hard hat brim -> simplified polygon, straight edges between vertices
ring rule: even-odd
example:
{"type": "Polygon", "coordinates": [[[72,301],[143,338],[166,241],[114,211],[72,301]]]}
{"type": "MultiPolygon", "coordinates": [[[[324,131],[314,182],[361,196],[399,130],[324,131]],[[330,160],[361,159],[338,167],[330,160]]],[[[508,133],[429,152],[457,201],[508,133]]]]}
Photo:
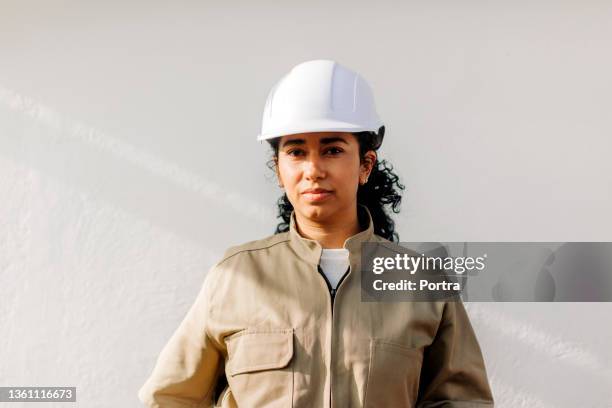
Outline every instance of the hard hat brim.
{"type": "Polygon", "coordinates": [[[272,139],[284,136],[304,133],[325,132],[323,131],[336,132],[349,132],[353,133],[367,131],[377,132],[383,124],[380,122],[373,123],[368,126],[360,125],[348,122],[344,122],[336,120],[318,119],[314,119],[307,122],[301,121],[300,125],[289,125],[276,128],[260,134],[257,136],[257,140],[260,141],[272,139]]]}

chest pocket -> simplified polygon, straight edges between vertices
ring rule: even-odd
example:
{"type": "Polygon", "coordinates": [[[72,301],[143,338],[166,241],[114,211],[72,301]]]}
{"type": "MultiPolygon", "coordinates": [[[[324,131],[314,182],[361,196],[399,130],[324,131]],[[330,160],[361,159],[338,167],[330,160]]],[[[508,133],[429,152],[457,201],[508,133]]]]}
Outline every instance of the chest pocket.
{"type": "Polygon", "coordinates": [[[293,398],[293,367],[291,363],[294,354],[293,341],[293,329],[247,329],[226,338],[228,357],[226,368],[226,374],[233,398],[239,407],[291,407],[293,398]]]}
{"type": "Polygon", "coordinates": [[[412,348],[378,339],[372,339],[370,343],[370,364],[364,398],[364,408],[387,407],[414,407],[418,394],[420,375],[423,357],[423,348],[412,348]]]}

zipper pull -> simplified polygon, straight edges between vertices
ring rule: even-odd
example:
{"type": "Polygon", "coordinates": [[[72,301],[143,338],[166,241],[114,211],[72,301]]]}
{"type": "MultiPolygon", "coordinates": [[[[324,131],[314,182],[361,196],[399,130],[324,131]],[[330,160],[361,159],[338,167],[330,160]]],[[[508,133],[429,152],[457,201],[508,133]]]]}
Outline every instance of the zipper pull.
{"type": "Polygon", "coordinates": [[[336,290],[334,287],[330,292],[332,297],[335,296],[336,290]]]}

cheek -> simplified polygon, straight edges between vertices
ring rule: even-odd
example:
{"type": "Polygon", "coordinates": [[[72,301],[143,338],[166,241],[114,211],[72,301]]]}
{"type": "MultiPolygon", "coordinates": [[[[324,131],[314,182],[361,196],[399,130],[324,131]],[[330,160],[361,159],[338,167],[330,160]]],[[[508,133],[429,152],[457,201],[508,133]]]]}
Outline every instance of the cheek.
{"type": "Polygon", "coordinates": [[[358,164],[354,164],[352,160],[339,161],[329,168],[328,176],[339,200],[338,204],[344,205],[346,203],[353,200],[356,196],[359,180],[359,171],[358,164]]]}
{"type": "Polygon", "coordinates": [[[334,164],[334,168],[332,173],[340,186],[342,186],[343,190],[351,191],[357,188],[359,181],[360,172],[359,161],[355,162],[354,160],[342,160],[344,161],[339,161],[334,164]]]}
{"type": "Polygon", "coordinates": [[[297,167],[283,162],[279,162],[278,171],[279,171],[279,175],[288,193],[294,190],[296,185],[300,179],[300,171],[297,167]]]}

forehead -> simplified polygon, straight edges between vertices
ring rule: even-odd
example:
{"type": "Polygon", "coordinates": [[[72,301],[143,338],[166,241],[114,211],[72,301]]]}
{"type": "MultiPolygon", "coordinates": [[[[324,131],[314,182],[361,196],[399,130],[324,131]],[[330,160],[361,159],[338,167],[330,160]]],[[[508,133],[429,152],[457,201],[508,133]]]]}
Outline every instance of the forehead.
{"type": "Polygon", "coordinates": [[[347,132],[313,132],[311,133],[303,133],[284,136],[280,138],[280,147],[287,145],[293,145],[297,144],[304,145],[315,145],[335,143],[343,143],[347,144],[356,143],[356,140],[352,134],[347,132]]]}

